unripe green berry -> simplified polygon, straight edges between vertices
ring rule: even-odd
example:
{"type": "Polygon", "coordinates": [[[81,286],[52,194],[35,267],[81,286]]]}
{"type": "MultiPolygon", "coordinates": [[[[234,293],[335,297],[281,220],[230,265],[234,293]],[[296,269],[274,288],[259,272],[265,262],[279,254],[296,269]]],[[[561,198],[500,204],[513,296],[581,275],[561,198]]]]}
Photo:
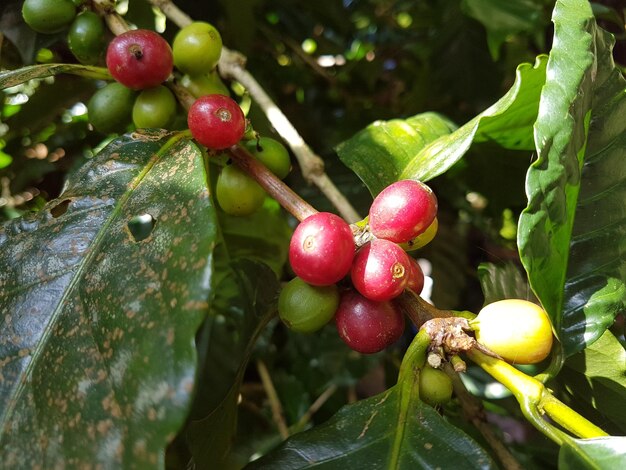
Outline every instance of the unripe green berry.
{"type": "Polygon", "coordinates": [[[176,101],[174,96],[170,90],[166,87],[161,85],[157,87],[144,90],[138,95],[133,106],[132,117],[134,123],[137,128],[165,128],[172,121],[176,111],[176,101]]]}
{"type": "Polygon", "coordinates": [[[297,276],[289,282],[281,291],[278,303],[278,310],[281,320],[292,330],[305,333],[317,331],[331,320],[338,308],[340,297],[337,285],[319,286],[313,286],[306,283],[297,276]]]}
{"type": "Polygon", "coordinates": [[[273,173],[279,178],[283,179],[289,174],[291,167],[291,163],[288,151],[283,144],[269,137],[260,137],[259,139],[246,142],[246,148],[273,173]]]}
{"type": "Polygon", "coordinates": [[[201,96],[215,94],[219,94],[227,96],[230,96],[229,90],[215,71],[208,74],[194,76],[186,75],[182,77],[180,84],[188,89],[196,98],[201,96]]]}
{"type": "Polygon", "coordinates": [[[217,180],[216,187],[216,195],[217,201],[223,211],[230,215],[241,216],[250,215],[260,208],[263,204],[266,194],[262,187],[255,181],[241,170],[232,164],[223,168],[217,180]]]}
{"type": "Polygon", "coordinates": [[[419,396],[422,401],[432,406],[442,405],[450,401],[453,391],[452,381],[445,372],[426,365],[420,370],[419,381],[419,396]]]}
{"type": "Polygon", "coordinates": [[[38,32],[48,34],[56,33],[62,31],[69,26],[76,15],[76,8],[74,4],[71,0],[25,0],[22,9],[22,16],[29,27],[38,32]]]}
{"type": "Polygon", "coordinates": [[[91,11],[84,11],[78,15],[72,23],[68,32],[68,45],[73,54],[80,63],[92,65],[97,63],[104,57],[105,45],[105,29],[104,24],[100,16],[91,11]]]}
{"type": "Polygon", "coordinates": [[[216,65],[220,57],[222,49],[222,40],[220,34],[214,26],[205,22],[194,22],[180,29],[174,39],[172,48],[174,59],[174,65],[182,72],[192,75],[196,75],[205,74],[211,71],[216,65]]]}
{"type": "Polygon", "coordinates": [[[130,122],[132,109],[135,96],[135,92],[117,82],[112,82],[94,93],[87,105],[89,120],[93,127],[102,133],[123,132],[130,122]]]}

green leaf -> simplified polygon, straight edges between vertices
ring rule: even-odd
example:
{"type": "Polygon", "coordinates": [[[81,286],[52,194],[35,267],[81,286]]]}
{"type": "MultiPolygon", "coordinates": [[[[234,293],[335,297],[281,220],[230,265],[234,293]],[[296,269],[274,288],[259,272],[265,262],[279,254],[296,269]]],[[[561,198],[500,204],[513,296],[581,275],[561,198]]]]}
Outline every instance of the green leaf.
{"type": "Polygon", "coordinates": [[[14,70],[7,71],[0,73],[0,89],[8,88],[25,82],[34,79],[38,79],[60,74],[65,73],[94,79],[111,80],[113,79],[106,68],[93,66],[74,64],[60,64],[42,64],[29,66],[14,70]]]}
{"type": "Polygon", "coordinates": [[[504,96],[489,108],[455,131],[434,141],[413,158],[400,175],[401,179],[411,178],[427,181],[443,173],[463,157],[473,142],[494,142],[506,148],[516,150],[533,150],[532,126],[536,119],[541,88],[545,81],[545,72],[547,60],[546,56],[538,56],[534,65],[526,63],[517,66],[515,83],[504,96]]]}
{"type": "Polygon", "coordinates": [[[455,130],[452,123],[433,113],[421,114],[408,119],[374,123],[338,147],[337,151],[342,161],[362,179],[373,195],[391,183],[400,179],[414,179],[427,181],[443,173],[460,160],[474,142],[494,142],[506,148],[517,150],[534,150],[532,126],[536,119],[541,88],[545,81],[546,56],[539,56],[534,65],[522,64],[517,68],[515,84],[500,100],[463,126],[455,130]]]}
{"type": "Polygon", "coordinates": [[[606,331],[599,339],[583,351],[572,356],[567,360],[559,378],[575,398],[579,398],[588,402],[608,419],[618,425],[622,431],[626,433],[626,409],[624,405],[626,401],[626,350],[610,331],[606,331]]]}
{"type": "Polygon", "coordinates": [[[221,263],[215,267],[222,278],[215,284],[215,297],[212,302],[210,315],[200,336],[198,343],[205,361],[200,371],[197,397],[186,433],[193,459],[198,468],[224,468],[229,456],[236,430],[239,392],[244,373],[259,334],[275,314],[275,301],[279,286],[277,278],[266,265],[250,260],[240,259],[225,266],[221,263]]]}
{"type": "Polygon", "coordinates": [[[623,155],[626,144],[626,123],[623,118],[626,111],[625,81],[612,59],[612,36],[597,27],[589,4],[582,0],[561,0],[554,11],[555,37],[547,68],[547,81],[542,93],[539,115],[535,127],[538,158],[528,171],[527,180],[528,207],[523,211],[518,228],[518,246],[533,289],[551,318],[556,333],[567,356],[576,353],[599,338],[613,321],[616,314],[626,308],[626,160],[623,155]]]}
{"type": "Polygon", "coordinates": [[[626,437],[619,437],[611,436],[602,438],[588,439],[568,439],[561,448],[559,455],[559,470],[614,470],[626,467],[626,437]]]}
{"type": "Polygon", "coordinates": [[[179,134],[157,133],[134,133],[115,140],[71,177],[63,194],[38,213],[9,222],[0,231],[0,309],[3,313],[0,329],[0,462],[12,468],[101,466],[107,468],[164,468],[163,450],[184,422],[193,392],[196,370],[195,333],[207,313],[217,221],[206,185],[206,175],[200,149],[179,134]]]}
{"type": "Polygon", "coordinates": [[[351,138],[338,146],[336,150],[341,160],[363,180],[372,194],[376,194],[390,183],[399,179],[401,174],[409,163],[424,147],[438,138],[449,133],[456,128],[454,124],[441,115],[434,113],[422,113],[405,120],[397,119],[386,121],[377,121],[371,124],[351,138]]]}
{"type": "Polygon", "coordinates": [[[413,399],[405,420],[400,420],[401,398],[400,387],[396,386],[380,395],[346,406],[325,423],[309,431],[294,435],[276,450],[246,467],[252,469],[273,469],[290,470],[312,468],[337,469],[356,468],[399,469],[425,469],[448,468],[463,469],[496,468],[489,456],[470,438],[457,428],[445,421],[435,410],[417,399],[413,399]],[[401,447],[397,462],[390,464],[394,440],[397,435],[401,435],[401,447]]]}
{"type": "Polygon", "coordinates": [[[512,262],[507,262],[500,265],[489,263],[481,263],[478,268],[478,274],[485,300],[485,305],[491,303],[501,300],[513,298],[522,299],[528,299],[532,294],[527,281],[520,268],[512,262]]]}
{"type": "Polygon", "coordinates": [[[344,407],[325,423],[309,431],[294,435],[277,449],[251,465],[252,469],[278,468],[291,470],[318,467],[329,469],[362,468],[398,469],[463,468],[496,468],[488,454],[474,441],[460,430],[443,419],[435,409],[423,403],[419,397],[419,372],[426,359],[426,353],[432,338],[423,330],[415,338],[404,356],[397,385],[379,395],[344,407]]]}
{"type": "Polygon", "coordinates": [[[489,47],[494,60],[498,60],[500,47],[507,37],[522,32],[530,33],[542,30],[544,26],[543,7],[545,2],[533,0],[509,0],[505,2],[498,0],[463,0],[462,7],[467,14],[484,25],[487,31],[489,47]]]}

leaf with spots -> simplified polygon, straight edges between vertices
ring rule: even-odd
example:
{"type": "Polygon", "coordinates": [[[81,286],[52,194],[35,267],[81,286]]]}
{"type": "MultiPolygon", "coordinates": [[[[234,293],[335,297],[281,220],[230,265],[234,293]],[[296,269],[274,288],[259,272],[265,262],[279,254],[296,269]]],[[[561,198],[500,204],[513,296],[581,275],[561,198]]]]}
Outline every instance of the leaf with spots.
{"type": "Polygon", "coordinates": [[[207,189],[205,168],[200,150],[179,134],[129,134],[115,140],[72,175],[63,194],[39,212],[7,223],[0,230],[0,460],[8,468],[163,468],[164,448],[183,424],[190,405],[196,370],[195,332],[207,314],[212,274],[212,256],[216,234],[216,215],[207,189]]]}

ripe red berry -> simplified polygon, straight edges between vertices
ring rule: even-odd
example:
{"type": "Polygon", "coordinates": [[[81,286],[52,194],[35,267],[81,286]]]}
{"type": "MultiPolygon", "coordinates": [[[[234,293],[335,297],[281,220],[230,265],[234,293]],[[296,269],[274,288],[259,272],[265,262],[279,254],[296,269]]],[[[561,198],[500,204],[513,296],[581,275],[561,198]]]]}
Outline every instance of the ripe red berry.
{"type": "Polygon", "coordinates": [[[372,203],[369,213],[369,223],[371,231],[375,236],[398,243],[406,243],[427,229],[433,221],[437,213],[437,200],[431,189],[423,183],[412,180],[402,180],[392,184],[379,193],[372,203]]]}
{"type": "Polygon", "coordinates": [[[380,351],[398,340],[404,331],[405,324],[404,315],[390,302],[376,302],[361,296],[358,292],[351,290],[343,294],[337,311],[335,315],[335,321],[339,335],[344,342],[353,350],[363,353],[374,353],[380,351]]]}
{"type": "Polygon", "coordinates": [[[419,295],[422,291],[424,286],[425,280],[424,274],[420,266],[416,260],[408,256],[411,268],[407,281],[407,288],[419,295]]]}
{"type": "Polygon", "coordinates": [[[407,254],[395,243],[382,239],[375,239],[363,246],[356,254],[352,266],[351,277],[354,287],[364,296],[371,300],[378,301],[385,301],[397,297],[406,287],[412,268],[407,254]]]}
{"type": "Polygon", "coordinates": [[[214,94],[199,97],[189,109],[187,121],[189,128],[194,138],[201,144],[211,149],[219,150],[227,148],[238,143],[244,135],[246,124],[243,112],[237,103],[229,97],[219,94],[214,94]]]}
{"type": "Polygon", "coordinates": [[[168,43],[155,31],[138,29],[126,32],[114,38],[107,47],[106,62],[107,66],[113,78],[129,88],[136,90],[156,87],[166,80],[173,70],[173,60],[172,51],[168,43]]]}
{"type": "Polygon", "coordinates": [[[298,225],[292,236],[289,249],[289,259],[294,272],[307,283],[314,285],[328,285],[336,283],[349,272],[354,256],[355,249],[352,231],[347,223],[337,215],[325,212],[320,212],[308,217],[298,225]]]}

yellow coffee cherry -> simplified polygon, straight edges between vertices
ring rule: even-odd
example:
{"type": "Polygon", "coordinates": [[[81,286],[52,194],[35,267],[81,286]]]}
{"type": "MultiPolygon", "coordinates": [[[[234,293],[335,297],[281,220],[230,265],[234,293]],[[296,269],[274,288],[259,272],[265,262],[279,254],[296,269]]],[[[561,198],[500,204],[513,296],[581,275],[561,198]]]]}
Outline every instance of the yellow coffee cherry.
{"type": "Polygon", "coordinates": [[[550,319],[545,311],[539,306],[529,301],[518,299],[508,299],[492,303],[484,307],[470,324],[474,330],[477,341],[501,357],[508,362],[516,364],[532,364],[540,362],[549,355],[553,341],[553,337],[550,319]]]}

